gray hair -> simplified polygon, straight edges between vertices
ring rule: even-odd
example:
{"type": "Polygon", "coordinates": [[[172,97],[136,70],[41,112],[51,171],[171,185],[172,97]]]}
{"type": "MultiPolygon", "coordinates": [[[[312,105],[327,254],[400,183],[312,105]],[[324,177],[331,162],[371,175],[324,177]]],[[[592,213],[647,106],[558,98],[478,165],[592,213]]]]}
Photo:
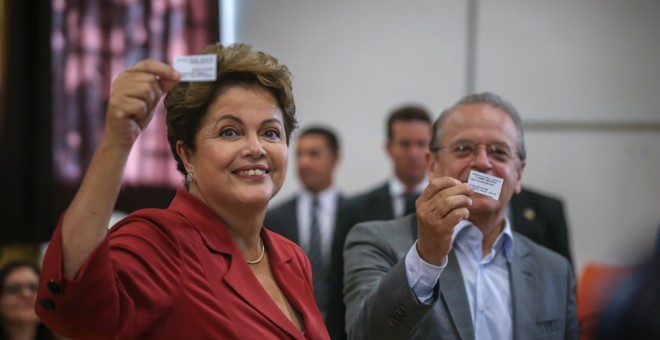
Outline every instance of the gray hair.
{"type": "Polygon", "coordinates": [[[433,135],[429,147],[432,152],[437,151],[440,147],[440,142],[442,139],[442,124],[447,117],[461,105],[474,104],[486,104],[505,112],[513,121],[519,133],[519,139],[516,152],[521,161],[526,159],[526,151],[524,143],[524,138],[522,121],[518,112],[512,104],[493,92],[484,92],[475,94],[468,95],[462,98],[452,106],[444,110],[436,120],[433,125],[433,135]]]}

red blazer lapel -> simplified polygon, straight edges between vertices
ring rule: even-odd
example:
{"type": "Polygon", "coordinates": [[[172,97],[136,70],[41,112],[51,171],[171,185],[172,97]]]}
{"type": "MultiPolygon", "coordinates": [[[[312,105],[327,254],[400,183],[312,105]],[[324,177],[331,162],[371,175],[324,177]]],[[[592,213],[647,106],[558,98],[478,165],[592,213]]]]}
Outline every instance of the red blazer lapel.
{"type": "MultiPolygon", "coordinates": [[[[246,263],[240,253],[234,253],[229,267],[223,278],[224,282],[238,295],[248,304],[261,314],[287,333],[293,338],[301,338],[302,334],[298,330],[279,308],[254,275],[252,271],[246,263]]],[[[273,267],[272,258],[269,258],[271,269],[274,273],[273,267]]],[[[286,297],[293,303],[287,293],[283,290],[286,297]]],[[[282,288],[279,280],[280,288],[282,288]]]]}
{"type": "Polygon", "coordinates": [[[305,326],[305,331],[311,334],[319,334],[326,331],[319,311],[314,299],[312,284],[311,267],[306,257],[302,251],[294,252],[294,246],[297,250],[297,245],[270,231],[262,231],[262,236],[269,250],[271,270],[278,285],[288,300],[301,315],[305,326]]]}
{"type": "MultiPolygon", "coordinates": [[[[222,302],[223,293],[220,282],[224,282],[242,300],[293,338],[305,338],[279,308],[263,287],[245,261],[220,218],[204,204],[188,193],[181,191],[169,207],[181,212],[197,229],[208,249],[200,249],[199,254],[217,300],[222,302]],[[217,286],[212,282],[218,282],[217,286]]],[[[269,264],[275,280],[287,299],[301,315],[307,332],[311,329],[320,330],[325,329],[313,296],[310,265],[302,251],[297,251],[293,243],[262,227],[261,235],[268,253],[269,264]]]]}

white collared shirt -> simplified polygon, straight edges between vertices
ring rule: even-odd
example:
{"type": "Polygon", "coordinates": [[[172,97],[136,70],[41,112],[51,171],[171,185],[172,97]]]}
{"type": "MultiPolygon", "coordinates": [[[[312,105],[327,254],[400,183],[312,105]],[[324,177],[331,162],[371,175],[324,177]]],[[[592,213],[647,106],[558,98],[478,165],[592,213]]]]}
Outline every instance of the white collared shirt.
{"type": "MultiPolygon", "coordinates": [[[[388,181],[389,192],[392,202],[394,218],[398,218],[403,216],[405,212],[405,207],[406,203],[403,195],[406,191],[406,187],[399,179],[395,177],[391,177],[388,181]]],[[[428,178],[424,178],[424,180],[417,185],[414,190],[415,193],[421,193],[428,185],[428,178]]]]}

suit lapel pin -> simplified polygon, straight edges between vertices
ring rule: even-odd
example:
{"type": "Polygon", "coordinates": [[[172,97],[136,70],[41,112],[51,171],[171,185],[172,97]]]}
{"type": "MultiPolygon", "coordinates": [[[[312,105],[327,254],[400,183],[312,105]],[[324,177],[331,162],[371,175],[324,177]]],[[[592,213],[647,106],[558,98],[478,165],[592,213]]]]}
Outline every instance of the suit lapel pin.
{"type": "Polygon", "coordinates": [[[531,208],[525,208],[523,211],[523,217],[528,220],[531,221],[535,219],[536,218],[536,214],[534,210],[531,208]]]}

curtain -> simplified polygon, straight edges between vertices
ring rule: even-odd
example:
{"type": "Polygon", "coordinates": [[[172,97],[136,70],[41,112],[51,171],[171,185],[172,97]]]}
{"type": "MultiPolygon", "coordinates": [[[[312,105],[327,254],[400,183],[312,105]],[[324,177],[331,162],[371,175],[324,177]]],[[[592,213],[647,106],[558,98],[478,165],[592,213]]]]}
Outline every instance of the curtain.
{"type": "MultiPolygon", "coordinates": [[[[194,54],[206,45],[219,40],[218,0],[53,0],[49,1],[7,1],[3,13],[4,46],[3,63],[0,121],[0,176],[4,181],[0,204],[0,244],[36,243],[48,240],[59,216],[71,200],[103,132],[105,110],[112,80],[118,73],[144,58],[152,58],[170,63],[175,55],[194,54]]],[[[153,189],[142,197],[143,190],[131,190],[131,210],[146,206],[162,206],[164,190],[171,192],[182,183],[182,178],[177,172],[167,144],[163,109],[161,103],[150,126],[143,132],[130,157],[125,178],[125,186],[153,189]]]]}
{"type": "MultiPolygon", "coordinates": [[[[175,55],[195,54],[208,44],[218,41],[218,1],[151,0],[77,1],[53,0],[52,43],[53,87],[53,150],[55,179],[64,185],[77,184],[88,165],[103,132],[106,107],[112,80],[122,71],[144,58],[151,58],[171,63],[175,55]]],[[[136,186],[179,187],[183,178],[177,171],[166,140],[165,114],[161,101],[150,125],[142,132],[129,158],[124,178],[125,184],[136,186]]]]}
{"type": "Polygon", "coordinates": [[[48,62],[50,54],[49,40],[50,24],[50,3],[42,1],[33,2],[25,1],[4,1],[2,26],[3,34],[2,96],[0,119],[0,178],[3,182],[0,197],[0,253],[6,249],[3,245],[10,244],[22,244],[38,242],[48,237],[55,221],[53,209],[53,197],[52,164],[50,154],[51,135],[50,66],[48,62]]]}

